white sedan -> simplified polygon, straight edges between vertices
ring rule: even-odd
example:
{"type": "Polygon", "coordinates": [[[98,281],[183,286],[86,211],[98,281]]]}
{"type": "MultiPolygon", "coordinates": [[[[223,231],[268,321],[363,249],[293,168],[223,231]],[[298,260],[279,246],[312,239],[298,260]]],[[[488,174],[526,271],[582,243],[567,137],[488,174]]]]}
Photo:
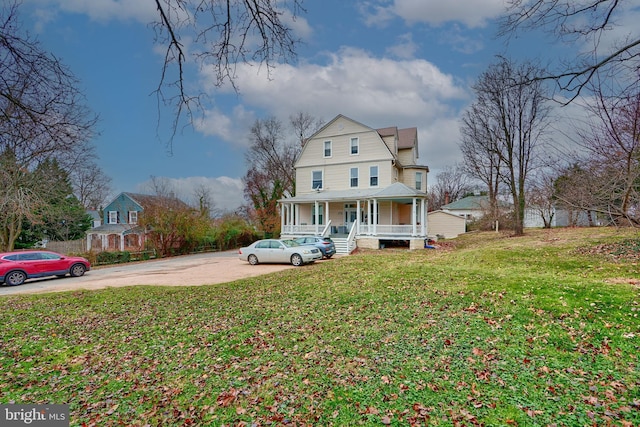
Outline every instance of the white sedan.
{"type": "Polygon", "coordinates": [[[252,265],[256,265],[259,263],[290,263],[295,266],[300,266],[304,264],[313,262],[323,257],[322,252],[317,247],[309,245],[302,245],[292,240],[270,239],[256,241],[247,247],[240,248],[239,253],[239,259],[248,262],[252,265]]]}

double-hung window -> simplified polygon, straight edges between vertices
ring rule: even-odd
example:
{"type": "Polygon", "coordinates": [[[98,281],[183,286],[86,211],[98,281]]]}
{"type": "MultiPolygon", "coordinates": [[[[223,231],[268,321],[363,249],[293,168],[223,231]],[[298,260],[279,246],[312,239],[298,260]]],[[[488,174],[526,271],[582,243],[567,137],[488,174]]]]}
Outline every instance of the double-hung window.
{"type": "Polygon", "coordinates": [[[316,171],[312,171],[312,189],[322,189],[323,187],[323,174],[322,170],[318,170],[316,171]]]}
{"type": "Polygon", "coordinates": [[[359,139],[356,137],[350,139],[350,153],[351,155],[355,155],[359,154],[359,139]]]}
{"type": "Polygon", "coordinates": [[[108,223],[111,224],[117,224],[118,222],[118,212],[116,211],[109,211],[108,214],[108,223]]]}
{"type": "Polygon", "coordinates": [[[415,189],[418,190],[422,190],[422,176],[423,176],[422,172],[416,172],[415,178],[416,180],[415,185],[415,189]]]}
{"type": "Polygon", "coordinates": [[[326,140],[328,141],[324,141],[324,157],[331,157],[332,155],[332,141],[330,140],[326,140]]]}
{"type": "Polygon", "coordinates": [[[370,166],[370,186],[373,187],[377,187],[378,185],[378,166],[370,166]]]}
{"type": "Polygon", "coordinates": [[[351,168],[350,171],[350,187],[354,188],[357,187],[358,187],[358,168],[351,168]]]}
{"type": "Polygon", "coordinates": [[[136,211],[129,211],[128,214],[128,220],[129,224],[137,224],[138,222],[138,212],[136,211]]]}

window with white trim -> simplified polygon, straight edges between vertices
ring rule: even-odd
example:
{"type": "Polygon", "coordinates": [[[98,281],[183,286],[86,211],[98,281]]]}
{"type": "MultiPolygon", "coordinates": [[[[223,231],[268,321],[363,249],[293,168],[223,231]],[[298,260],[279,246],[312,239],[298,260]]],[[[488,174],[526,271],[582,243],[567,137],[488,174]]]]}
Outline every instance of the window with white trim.
{"type": "Polygon", "coordinates": [[[136,211],[129,211],[128,214],[128,223],[131,224],[137,224],[138,220],[138,212],[136,211]]]}
{"type": "Polygon", "coordinates": [[[377,187],[378,185],[378,167],[377,165],[375,166],[370,166],[370,186],[373,187],[377,187]]]}
{"type": "MultiPolygon", "coordinates": [[[[320,225],[324,224],[323,219],[323,213],[324,209],[323,205],[318,205],[318,225],[320,225]]],[[[312,213],[311,224],[314,225],[316,224],[316,205],[312,205],[312,213]]]]}
{"type": "Polygon", "coordinates": [[[352,188],[357,187],[358,187],[358,174],[359,176],[358,168],[351,168],[350,171],[350,185],[352,188]]]}
{"type": "Polygon", "coordinates": [[[316,171],[312,171],[312,189],[322,189],[323,187],[323,172],[322,170],[318,170],[316,171]]]}
{"type": "Polygon", "coordinates": [[[117,224],[118,222],[118,211],[109,211],[108,214],[108,223],[111,224],[117,224]]]}
{"type": "Polygon", "coordinates": [[[324,141],[324,157],[331,157],[332,155],[332,141],[330,140],[326,140],[328,141],[324,141]]]}
{"type": "Polygon", "coordinates": [[[355,155],[359,154],[359,138],[355,137],[350,139],[350,153],[351,155],[355,155]]]}
{"type": "Polygon", "coordinates": [[[421,190],[422,188],[422,176],[423,176],[422,172],[416,172],[415,179],[415,189],[417,190],[421,190]]]}

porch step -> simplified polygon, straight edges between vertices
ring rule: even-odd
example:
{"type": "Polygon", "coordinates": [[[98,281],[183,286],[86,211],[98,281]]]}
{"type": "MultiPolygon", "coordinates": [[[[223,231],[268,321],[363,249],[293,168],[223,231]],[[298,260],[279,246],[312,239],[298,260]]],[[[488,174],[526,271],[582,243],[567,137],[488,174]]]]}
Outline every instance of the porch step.
{"type": "Polygon", "coordinates": [[[339,254],[348,254],[351,252],[348,247],[348,245],[347,238],[339,237],[332,237],[332,239],[336,248],[336,253],[339,254]]]}

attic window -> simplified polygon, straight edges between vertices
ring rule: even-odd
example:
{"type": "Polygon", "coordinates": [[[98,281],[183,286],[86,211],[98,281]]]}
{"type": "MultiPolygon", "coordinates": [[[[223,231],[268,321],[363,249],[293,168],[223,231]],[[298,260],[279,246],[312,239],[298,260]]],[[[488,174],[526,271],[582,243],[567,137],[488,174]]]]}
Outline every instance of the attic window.
{"type": "Polygon", "coordinates": [[[351,138],[350,143],[350,153],[351,155],[355,155],[359,154],[359,138],[355,137],[356,138],[351,138]]]}

